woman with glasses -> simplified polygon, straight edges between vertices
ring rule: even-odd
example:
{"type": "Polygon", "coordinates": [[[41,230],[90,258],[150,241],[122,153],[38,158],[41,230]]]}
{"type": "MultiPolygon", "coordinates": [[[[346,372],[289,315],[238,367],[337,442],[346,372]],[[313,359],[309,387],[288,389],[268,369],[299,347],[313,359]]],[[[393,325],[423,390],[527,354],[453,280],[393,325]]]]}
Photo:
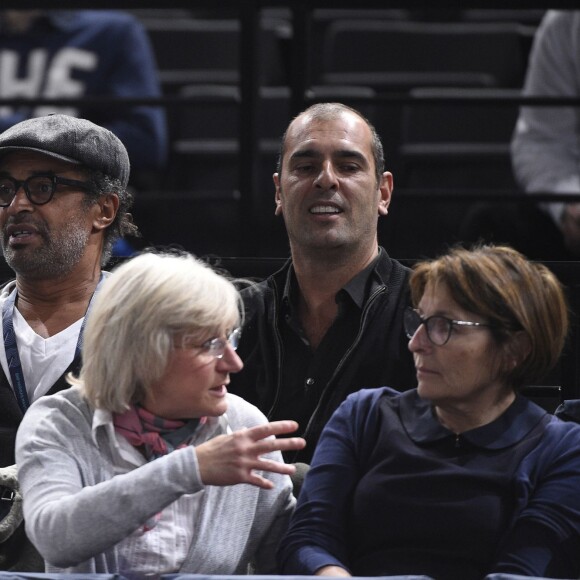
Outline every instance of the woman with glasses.
{"type": "Polygon", "coordinates": [[[72,388],[32,404],[18,432],[16,453],[28,535],[45,560],[48,572],[119,573],[133,577],[171,573],[246,574],[249,565],[258,573],[274,572],[276,547],[294,506],[290,477],[294,468],[283,463],[280,451],[302,449],[304,439],[274,436],[293,432],[297,426],[292,420],[269,423],[256,408],[226,391],[230,375],[244,366],[235,352],[240,334],[240,300],[233,283],[190,255],[144,253],[121,265],[104,283],[94,302],[84,335],[83,365],[79,378],[70,377],[72,388]]]}
{"type": "Polygon", "coordinates": [[[494,572],[553,578],[578,578],[580,574],[580,426],[562,422],[518,393],[521,386],[537,383],[557,361],[564,344],[569,320],[562,286],[545,266],[527,261],[521,254],[507,247],[482,246],[471,250],[456,248],[438,259],[417,264],[409,280],[414,308],[406,311],[405,326],[417,370],[418,388],[401,394],[389,388],[363,390],[350,396],[328,422],[316,450],[287,535],[280,546],[281,571],[293,575],[364,576],[421,575],[443,580],[476,580],[494,572]]]}

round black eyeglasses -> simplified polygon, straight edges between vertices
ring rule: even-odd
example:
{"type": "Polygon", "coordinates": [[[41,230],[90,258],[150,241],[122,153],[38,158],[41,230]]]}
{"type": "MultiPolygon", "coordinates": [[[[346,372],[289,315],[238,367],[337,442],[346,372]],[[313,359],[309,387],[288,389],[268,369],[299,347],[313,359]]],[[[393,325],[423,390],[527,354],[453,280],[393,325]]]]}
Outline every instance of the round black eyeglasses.
{"type": "Polygon", "coordinates": [[[79,189],[86,190],[90,190],[90,185],[86,182],[61,177],[51,174],[46,175],[35,175],[21,181],[8,176],[4,176],[0,177],[0,207],[8,207],[12,202],[18,190],[22,187],[29,201],[36,205],[44,205],[51,201],[58,185],[62,185],[71,186],[79,189]]]}
{"type": "Polygon", "coordinates": [[[404,315],[404,328],[407,336],[410,340],[417,331],[421,325],[425,326],[427,336],[430,342],[437,346],[444,346],[449,340],[453,326],[476,327],[493,327],[489,324],[476,322],[456,320],[438,315],[422,318],[418,312],[411,308],[406,308],[404,315]]]}

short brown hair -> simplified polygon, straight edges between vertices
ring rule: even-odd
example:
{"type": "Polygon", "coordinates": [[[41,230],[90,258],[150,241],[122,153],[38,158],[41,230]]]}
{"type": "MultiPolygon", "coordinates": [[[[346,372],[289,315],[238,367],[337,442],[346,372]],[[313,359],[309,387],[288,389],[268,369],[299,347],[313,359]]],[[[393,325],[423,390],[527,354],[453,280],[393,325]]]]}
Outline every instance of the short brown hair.
{"type": "Polygon", "coordinates": [[[471,249],[456,246],[446,254],[430,261],[423,261],[416,264],[410,280],[412,303],[418,304],[428,284],[444,283],[459,306],[486,319],[492,327],[493,335],[499,345],[507,344],[514,332],[521,331],[526,333],[530,342],[530,351],[517,367],[505,371],[504,379],[515,388],[536,383],[557,363],[564,345],[568,329],[568,308],[564,290],[555,275],[543,264],[530,261],[517,251],[507,246],[479,245],[471,249]]]}

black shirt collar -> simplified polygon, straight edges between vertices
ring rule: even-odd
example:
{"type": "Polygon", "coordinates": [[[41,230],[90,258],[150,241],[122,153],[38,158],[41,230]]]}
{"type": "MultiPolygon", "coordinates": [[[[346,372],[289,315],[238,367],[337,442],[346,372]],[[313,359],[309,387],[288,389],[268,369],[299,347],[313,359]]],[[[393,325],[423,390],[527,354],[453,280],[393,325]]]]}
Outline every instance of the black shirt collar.
{"type": "MultiPolygon", "coordinates": [[[[377,256],[362,271],[357,274],[339,290],[336,296],[337,304],[349,296],[353,302],[362,310],[367,299],[372,278],[376,265],[380,258],[380,255],[384,250],[380,247],[377,256]]],[[[293,265],[291,264],[287,273],[283,293],[283,298],[282,302],[285,308],[289,310],[296,308],[298,299],[298,285],[293,265]]]]}

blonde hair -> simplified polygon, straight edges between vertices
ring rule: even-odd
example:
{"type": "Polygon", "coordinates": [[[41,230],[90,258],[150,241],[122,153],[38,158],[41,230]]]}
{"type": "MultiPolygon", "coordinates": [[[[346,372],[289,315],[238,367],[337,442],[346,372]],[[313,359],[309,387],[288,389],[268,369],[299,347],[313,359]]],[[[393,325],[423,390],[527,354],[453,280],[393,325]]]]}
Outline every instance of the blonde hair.
{"type": "Polygon", "coordinates": [[[188,254],[146,252],[123,263],[104,282],[94,301],[85,328],[83,351],[83,364],[79,378],[69,377],[69,383],[80,385],[86,397],[93,406],[115,412],[124,412],[130,404],[142,402],[151,384],[160,379],[166,369],[176,335],[187,334],[201,340],[222,335],[239,324],[243,313],[243,306],[238,292],[231,281],[200,260],[188,254]]]}
{"type": "Polygon", "coordinates": [[[528,354],[515,368],[504,371],[505,381],[515,388],[538,381],[557,363],[564,345],[568,329],[568,306],[562,286],[554,274],[543,264],[530,261],[514,249],[504,246],[481,245],[469,250],[458,246],[437,259],[416,264],[410,280],[412,302],[415,306],[419,303],[427,285],[445,284],[455,302],[463,308],[484,318],[492,327],[492,334],[499,345],[509,344],[515,332],[523,331],[529,339],[530,349],[528,354]]]}

